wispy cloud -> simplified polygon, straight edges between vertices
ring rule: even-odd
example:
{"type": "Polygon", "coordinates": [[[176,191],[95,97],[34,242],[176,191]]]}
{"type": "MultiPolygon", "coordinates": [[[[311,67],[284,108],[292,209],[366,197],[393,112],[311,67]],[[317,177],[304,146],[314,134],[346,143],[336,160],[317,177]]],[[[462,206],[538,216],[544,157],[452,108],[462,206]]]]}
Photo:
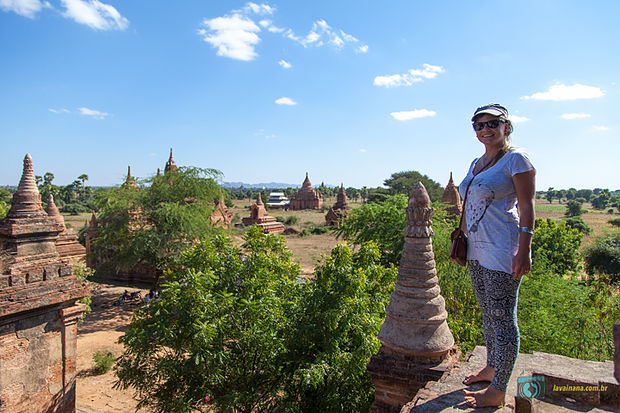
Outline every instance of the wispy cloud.
{"type": "Polygon", "coordinates": [[[293,106],[297,104],[298,103],[288,97],[282,97],[280,98],[275,100],[275,103],[279,105],[284,105],[293,106]]]}
{"type": "Polygon", "coordinates": [[[535,93],[529,96],[524,96],[521,98],[527,100],[531,99],[534,100],[557,101],[568,101],[573,100],[598,98],[604,96],[604,91],[597,87],[578,84],[571,85],[557,84],[550,87],[548,91],[535,93]]]}
{"type": "Polygon", "coordinates": [[[594,129],[600,131],[609,131],[610,129],[611,128],[602,125],[601,125],[594,126],[594,129]]]}
{"type": "Polygon", "coordinates": [[[69,110],[64,108],[58,109],[48,108],[49,111],[56,114],[70,113],[70,111],[69,110]]]}
{"type": "Polygon", "coordinates": [[[376,86],[390,87],[405,86],[410,86],[416,83],[421,82],[426,79],[430,79],[434,78],[439,74],[445,72],[444,67],[427,64],[423,64],[423,69],[411,69],[406,73],[380,76],[376,76],[373,83],[376,86]]]}
{"type": "Polygon", "coordinates": [[[104,119],[109,116],[109,113],[103,112],[96,110],[89,109],[89,108],[82,107],[78,109],[81,115],[89,116],[93,117],[97,119],[104,119]]]}
{"type": "Polygon", "coordinates": [[[281,59],[278,63],[282,68],[287,69],[289,69],[293,66],[290,63],[283,59],[281,59]]]}
{"type": "Polygon", "coordinates": [[[97,0],[60,0],[65,9],[63,15],[68,18],[72,19],[78,23],[86,25],[97,30],[125,30],[129,25],[129,20],[123,16],[112,6],[101,2],[97,0]]]}
{"type": "Polygon", "coordinates": [[[400,121],[407,121],[413,119],[436,116],[436,112],[431,110],[423,109],[407,111],[394,112],[390,113],[393,118],[400,121]]]}
{"type": "Polygon", "coordinates": [[[513,115],[509,115],[509,120],[513,123],[520,123],[525,122],[530,120],[530,119],[524,116],[513,115]]]}
{"type": "Polygon", "coordinates": [[[591,116],[591,114],[585,113],[565,113],[567,114],[562,114],[561,117],[563,119],[570,120],[577,119],[590,118],[591,116]]]}
{"type": "Polygon", "coordinates": [[[368,45],[361,45],[358,39],[340,29],[332,28],[325,20],[321,19],[314,22],[311,30],[304,36],[297,36],[292,29],[276,26],[270,17],[275,13],[276,9],[266,4],[260,4],[249,2],[243,8],[234,10],[223,16],[203,20],[198,31],[203,40],[217,49],[217,55],[239,60],[248,61],[255,59],[258,55],[255,49],[256,45],[262,40],[261,36],[264,30],[270,33],[278,34],[305,47],[317,47],[328,45],[336,49],[342,49],[349,44],[358,45],[356,52],[367,53],[368,45]]]}
{"type": "Polygon", "coordinates": [[[358,150],[360,151],[359,152],[363,153],[367,152],[367,150],[363,148],[362,148],[358,150]]]}
{"type": "Polygon", "coordinates": [[[22,16],[30,18],[34,18],[36,14],[44,8],[51,8],[51,5],[47,1],[33,0],[0,0],[0,10],[7,12],[14,12],[22,16]]]}

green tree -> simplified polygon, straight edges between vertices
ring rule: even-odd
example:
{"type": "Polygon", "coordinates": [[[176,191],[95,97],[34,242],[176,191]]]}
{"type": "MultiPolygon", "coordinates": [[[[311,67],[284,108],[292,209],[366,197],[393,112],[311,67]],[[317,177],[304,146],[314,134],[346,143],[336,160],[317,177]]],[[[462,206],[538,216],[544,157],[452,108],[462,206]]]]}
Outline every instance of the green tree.
{"type": "Polygon", "coordinates": [[[606,208],[608,205],[611,199],[611,195],[608,189],[603,189],[605,190],[600,190],[596,195],[592,197],[590,201],[593,207],[594,208],[598,210],[602,210],[606,208]]]}
{"type": "Polygon", "coordinates": [[[552,203],[553,199],[557,197],[557,193],[554,189],[553,187],[549,187],[544,198],[547,199],[549,203],[552,203]]]}
{"type": "Polygon", "coordinates": [[[391,195],[398,194],[403,194],[408,195],[414,185],[418,182],[422,182],[426,189],[432,202],[440,201],[443,194],[443,189],[440,184],[431,179],[427,175],[423,175],[416,171],[404,171],[402,172],[393,173],[390,178],[389,178],[384,181],[384,185],[388,187],[391,195]]]}
{"type": "Polygon", "coordinates": [[[352,210],[349,216],[344,221],[337,231],[338,236],[351,241],[355,244],[360,245],[371,241],[375,243],[381,252],[381,262],[385,265],[393,264],[398,265],[402,254],[404,243],[403,233],[406,223],[405,210],[407,206],[408,198],[404,193],[386,197],[385,202],[364,204],[352,210]]]}
{"type": "Polygon", "coordinates": [[[363,244],[355,254],[346,245],[340,245],[333,249],[330,256],[315,269],[315,280],[305,284],[304,293],[299,311],[299,319],[290,337],[288,358],[293,367],[286,381],[287,411],[316,412],[359,412],[368,411],[374,395],[373,386],[366,368],[372,355],[378,351],[380,345],[377,336],[385,316],[385,310],[393,290],[396,276],[396,267],[386,269],[379,264],[379,251],[374,244],[363,244]]]}
{"type": "Polygon", "coordinates": [[[580,216],[584,212],[580,203],[574,200],[569,200],[566,205],[566,207],[565,216],[569,217],[573,217],[580,216]]]}
{"type": "Polygon", "coordinates": [[[48,172],[46,173],[43,175],[44,185],[51,185],[55,177],[53,173],[48,172]]]}
{"type": "Polygon", "coordinates": [[[564,222],[557,222],[550,219],[542,220],[544,219],[536,219],[535,228],[532,244],[532,254],[534,262],[541,260],[548,271],[561,275],[575,271],[579,268],[580,258],[578,250],[580,248],[582,235],[578,230],[573,229],[564,222]]]}
{"type": "Polygon", "coordinates": [[[126,347],[117,364],[118,387],[126,388],[130,386],[138,391],[139,407],[148,406],[158,412],[188,412],[195,408],[205,407],[205,395],[213,399],[211,403],[220,411],[254,412],[270,410],[283,396],[281,392],[285,378],[286,344],[303,284],[296,281],[301,269],[293,260],[280,237],[262,234],[259,229],[253,228],[247,233],[242,249],[235,247],[229,239],[218,236],[197,245],[183,255],[180,262],[165,284],[159,300],[151,303],[147,308],[137,311],[129,329],[120,340],[126,347]]]}
{"type": "Polygon", "coordinates": [[[616,231],[600,238],[593,245],[586,249],[584,254],[585,268],[586,272],[591,275],[598,274],[607,274],[610,278],[611,282],[616,283],[620,282],[620,231],[616,231]]]}
{"type": "Polygon", "coordinates": [[[213,210],[213,201],[220,197],[221,189],[214,180],[220,176],[219,171],[190,167],[181,167],[176,171],[170,172],[162,176],[155,176],[147,181],[149,185],[144,188],[127,185],[102,191],[98,195],[97,204],[99,229],[97,235],[93,240],[95,259],[101,264],[97,271],[114,272],[132,269],[137,265],[153,269],[160,274],[176,260],[181,252],[198,239],[215,233],[209,218],[213,210]]]}

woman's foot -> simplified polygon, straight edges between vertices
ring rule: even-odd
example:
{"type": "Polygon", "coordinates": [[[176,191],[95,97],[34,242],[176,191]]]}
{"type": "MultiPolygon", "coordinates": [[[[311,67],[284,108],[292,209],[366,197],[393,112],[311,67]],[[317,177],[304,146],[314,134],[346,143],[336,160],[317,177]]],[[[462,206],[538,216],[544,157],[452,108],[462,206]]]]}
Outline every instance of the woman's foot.
{"type": "Polygon", "coordinates": [[[465,390],[463,391],[465,396],[465,401],[469,406],[474,408],[489,407],[496,407],[504,405],[505,396],[505,392],[498,390],[491,386],[489,386],[482,390],[473,392],[465,390]]]}
{"type": "Polygon", "coordinates": [[[463,384],[468,385],[478,382],[482,382],[486,381],[491,382],[494,376],[494,368],[487,365],[482,369],[476,373],[466,376],[464,380],[463,379],[463,384]]]}

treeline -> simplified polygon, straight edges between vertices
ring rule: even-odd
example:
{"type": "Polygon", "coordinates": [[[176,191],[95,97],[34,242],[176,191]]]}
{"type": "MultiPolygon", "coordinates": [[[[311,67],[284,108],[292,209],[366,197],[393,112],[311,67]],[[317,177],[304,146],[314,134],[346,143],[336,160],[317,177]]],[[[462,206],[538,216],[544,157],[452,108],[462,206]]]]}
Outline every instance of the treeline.
{"type": "Polygon", "coordinates": [[[592,190],[588,189],[581,189],[569,188],[568,190],[562,189],[557,190],[551,187],[546,191],[537,191],[537,199],[544,199],[551,203],[556,199],[560,202],[573,200],[583,204],[583,203],[590,202],[593,208],[599,210],[603,210],[606,208],[616,208],[620,213],[620,190],[610,191],[609,189],[597,188],[592,190]]]}
{"type": "MultiPolygon", "coordinates": [[[[361,201],[362,203],[371,202],[383,202],[388,196],[399,194],[407,194],[416,183],[420,181],[425,185],[432,201],[439,201],[443,193],[444,189],[441,185],[427,176],[415,171],[403,171],[394,173],[384,181],[384,187],[368,187],[364,186],[360,188],[346,187],[345,192],[348,198],[356,202],[361,201]]],[[[250,200],[256,199],[259,192],[262,198],[265,202],[271,192],[281,192],[289,199],[300,188],[289,188],[284,189],[278,188],[266,188],[262,189],[248,188],[227,188],[226,191],[231,199],[241,200],[246,199],[250,200]]],[[[332,198],[336,197],[340,189],[339,187],[327,187],[322,184],[315,188],[324,198],[332,198]]]]}

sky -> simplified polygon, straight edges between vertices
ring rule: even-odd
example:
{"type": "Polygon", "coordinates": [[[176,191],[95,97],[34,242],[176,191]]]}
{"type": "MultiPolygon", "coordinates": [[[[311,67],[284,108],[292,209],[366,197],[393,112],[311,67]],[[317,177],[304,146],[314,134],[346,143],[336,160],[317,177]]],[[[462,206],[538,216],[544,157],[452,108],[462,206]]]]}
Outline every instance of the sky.
{"type": "Polygon", "coordinates": [[[0,185],[18,185],[25,153],[33,157],[35,174],[54,173],[56,185],[66,185],[85,173],[91,186],[120,185],[130,164],[133,176],[147,178],[164,166],[172,147],[177,165],[219,169],[227,182],[301,184],[307,171],[313,184],[377,187],[394,172],[415,170],[446,186],[451,171],[458,186],[472,160],[485,151],[472,130],[470,118],[477,107],[495,101],[507,107],[515,128],[511,144],[524,148],[537,170],[537,189],[599,188],[620,189],[620,104],[619,1],[412,1],[294,1],[264,2],[224,1],[0,0],[0,185]]]}

